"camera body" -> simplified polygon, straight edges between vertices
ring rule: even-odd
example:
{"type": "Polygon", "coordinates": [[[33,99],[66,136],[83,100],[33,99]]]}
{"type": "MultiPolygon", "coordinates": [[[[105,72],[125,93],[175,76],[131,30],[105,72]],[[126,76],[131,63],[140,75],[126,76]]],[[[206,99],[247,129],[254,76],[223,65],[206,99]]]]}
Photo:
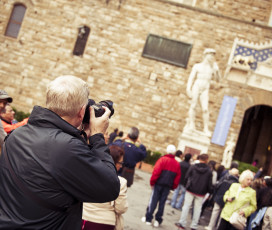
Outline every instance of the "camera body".
{"type": "Polygon", "coordinates": [[[91,105],[94,109],[95,115],[95,117],[100,117],[104,114],[105,110],[103,107],[104,106],[110,109],[111,113],[109,117],[110,118],[114,113],[113,102],[111,100],[107,100],[101,101],[98,103],[94,103],[96,102],[92,99],[88,99],[88,104],[87,104],[83,120],[83,123],[88,124],[89,124],[90,117],[90,113],[89,109],[91,105]]]}

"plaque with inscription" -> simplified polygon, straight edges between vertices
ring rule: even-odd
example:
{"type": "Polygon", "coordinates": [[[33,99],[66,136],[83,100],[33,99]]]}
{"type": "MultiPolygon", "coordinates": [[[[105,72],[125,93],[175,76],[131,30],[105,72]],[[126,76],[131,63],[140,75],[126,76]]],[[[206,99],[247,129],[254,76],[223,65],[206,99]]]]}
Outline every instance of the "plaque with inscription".
{"type": "Polygon", "coordinates": [[[192,44],[182,42],[162,37],[157,35],[149,34],[146,40],[146,41],[142,55],[144,57],[164,62],[186,68],[188,62],[192,47],[192,44]]]}

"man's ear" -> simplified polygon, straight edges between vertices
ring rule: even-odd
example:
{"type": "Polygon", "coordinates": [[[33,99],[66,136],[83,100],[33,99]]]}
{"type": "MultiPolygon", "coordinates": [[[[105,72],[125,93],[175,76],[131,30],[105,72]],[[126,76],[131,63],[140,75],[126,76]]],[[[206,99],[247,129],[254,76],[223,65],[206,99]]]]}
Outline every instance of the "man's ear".
{"type": "Polygon", "coordinates": [[[83,121],[83,118],[85,114],[86,106],[83,106],[80,110],[78,114],[78,115],[81,121],[82,119],[83,121]]]}

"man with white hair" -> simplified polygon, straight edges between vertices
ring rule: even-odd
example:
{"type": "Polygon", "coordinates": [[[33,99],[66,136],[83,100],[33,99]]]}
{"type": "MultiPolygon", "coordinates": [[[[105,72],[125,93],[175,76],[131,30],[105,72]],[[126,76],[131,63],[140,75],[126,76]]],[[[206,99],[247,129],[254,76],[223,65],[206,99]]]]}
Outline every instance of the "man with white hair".
{"type": "Polygon", "coordinates": [[[95,202],[100,203],[115,200],[118,196],[120,189],[120,185],[115,166],[103,136],[109,125],[110,110],[104,106],[105,112],[101,117],[96,117],[92,107],[86,112],[90,113],[89,124],[82,124],[88,100],[89,92],[87,83],[75,76],[61,76],[52,81],[47,88],[46,97],[46,108],[38,106],[34,107],[27,124],[14,130],[5,141],[0,161],[0,176],[1,180],[0,193],[0,229],[63,229],[68,230],[81,229],[82,213],[82,202],[95,202]]]}
{"type": "Polygon", "coordinates": [[[189,98],[192,98],[190,105],[190,108],[188,114],[189,115],[187,123],[185,127],[185,131],[195,131],[195,120],[196,106],[199,98],[203,114],[203,132],[208,136],[212,136],[208,126],[209,124],[209,113],[208,108],[209,96],[209,92],[210,84],[212,77],[215,77],[218,81],[221,77],[217,63],[215,61],[215,55],[216,51],[210,48],[204,49],[204,58],[202,62],[194,65],[190,74],[187,85],[186,91],[189,98]]]}
{"type": "Polygon", "coordinates": [[[142,222],[144,222],[148,225],[152,225],[151,224],[153,218],[153,214],[159,202],[158,210],[155,216],[155,220],[153,224],[154,227],[159,227],[163,220],[162,218],[166,200],[171,189],[176,189],[179,183],[180,178],[181,174],[180,167],[179,163],[175,159],[176,149],[174,145],[168,145],[166,151],[167,154],[161,157],[156,163],[154,167],[152,175],[150,180],[150,184],[152,189],[152,193],[151,195],[149,204],[147,208],[145,216],[142,218],[142,222]]]}

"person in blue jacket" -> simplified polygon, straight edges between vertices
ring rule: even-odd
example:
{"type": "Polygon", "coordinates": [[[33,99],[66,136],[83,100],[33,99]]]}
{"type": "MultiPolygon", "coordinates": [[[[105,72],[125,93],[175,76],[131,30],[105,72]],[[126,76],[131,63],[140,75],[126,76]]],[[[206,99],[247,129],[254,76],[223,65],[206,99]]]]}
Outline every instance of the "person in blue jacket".
{"type": "Polygon", "coordinates": [[[135,168],[136,164],[141,161],[145,158],[147,154],[146,152],[146,148],[141,142],[139,136],[139,129],[135,127],[131,127],[126,137],[122,139],[117,139],[114,143],[113,141],[112,145],[116,145],[121,147],[123,148],[125,152],[124,159],[124,163],[122,168],[120,171],[120,175],[126,179],[127,181],[127,187],[130,187],[133,183],[135,168]]]}

